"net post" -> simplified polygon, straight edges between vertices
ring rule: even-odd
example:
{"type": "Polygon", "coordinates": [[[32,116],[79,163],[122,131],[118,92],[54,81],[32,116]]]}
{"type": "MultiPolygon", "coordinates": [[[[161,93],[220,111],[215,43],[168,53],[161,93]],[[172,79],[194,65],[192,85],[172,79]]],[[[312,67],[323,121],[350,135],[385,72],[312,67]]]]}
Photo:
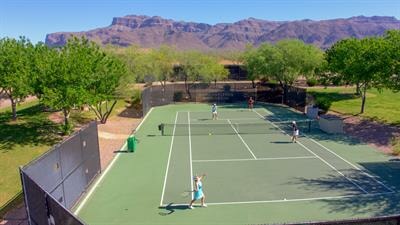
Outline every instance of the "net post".
{"type": "Polygon", "coordinates": [[[164,136],[165,136],[164,129],[164,125],[162,122],[159,126],[159,130],[161,131],[161,135],[164,136]]]}

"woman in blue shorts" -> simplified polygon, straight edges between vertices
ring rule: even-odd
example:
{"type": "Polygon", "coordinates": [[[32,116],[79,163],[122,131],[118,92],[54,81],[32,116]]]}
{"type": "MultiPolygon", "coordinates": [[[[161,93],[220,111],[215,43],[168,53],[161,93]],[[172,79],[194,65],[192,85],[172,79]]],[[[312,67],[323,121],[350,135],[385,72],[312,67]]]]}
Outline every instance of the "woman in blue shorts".
{"type": "Polygon", "coordinates": [[[207,207],[207,205],[205,203],[205,196],[203,192],[203,188],[202,181],[200,181],[204,178],[205,174],[204,174],[200,176],[195,176],[194,179],[194,188],[193,192],[194,192],[193,198],[190,203],[188,207],[191,209],[194,209],[193,204],[195,201],[201,199],[201,206],[203,207],[207,207]]]}

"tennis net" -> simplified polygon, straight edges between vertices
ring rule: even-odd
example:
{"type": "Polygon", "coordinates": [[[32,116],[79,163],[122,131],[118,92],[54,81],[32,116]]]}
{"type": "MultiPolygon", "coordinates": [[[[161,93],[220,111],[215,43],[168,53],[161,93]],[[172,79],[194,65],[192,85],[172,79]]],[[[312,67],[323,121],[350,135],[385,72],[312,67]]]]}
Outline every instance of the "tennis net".
{"type": "MultiPolygon", "coordinates": [[[[293,129],[292,126],[292,121],[274,122],[265,121],[249,123],[236,123],[229,121],[225,123],[217,123],[209,124],[205,123],[177,124],[170,124],[164,123],[159,125],[158,127],[161,132],[162,136],[170,136],[174,135],[178,136],[197,135],[224,135],[247,134],[269,134],[286,132],[287,133],[292,134],[293,129]]],[[[300,135],[310,132],[317,127],[317,122],[313,120],[302,120],[296,122],[300,135]]]]}

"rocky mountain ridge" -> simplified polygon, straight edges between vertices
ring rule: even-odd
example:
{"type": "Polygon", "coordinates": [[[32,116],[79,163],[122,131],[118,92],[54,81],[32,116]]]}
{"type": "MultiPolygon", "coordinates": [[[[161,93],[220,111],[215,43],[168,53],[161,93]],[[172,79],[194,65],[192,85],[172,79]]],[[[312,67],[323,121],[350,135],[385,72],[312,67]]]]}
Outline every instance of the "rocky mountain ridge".
{"type": "Polygon", "coordinates": [[[315,21],[310,19],[291,21],[270,21],[253,18],[249,18],[232,23],[220,23],[213,25],[202,23],[189,22],[167,19],[157,16],[130,15],[122,17],[117,17],[113,18],[111,25],[107,27],[95,29],[83,32],[59,32],[46,35],[46,44],[50,46],[61,46],[65,44],[68,38],[72,36],[84,36],[100,44],[104,45],[111,44],[121,46],[128,46],[134,44],[144,48],[153,48],[164,44],[176,46],[176,48],[184,50],[191,49],[205,50],[205,51],[214,49],[221,50],[243,50],[248,43],[257,46],[264,42],[275,42],[282,39],[289,38],[294,38],[302,40],[306,43],[313,44],[323,49],[326,49],[339,40],[350,37],[361,38],[368,36],[382,35],[386,30],[393,29],[400,29],[400,21],[393,17],[388,17],[376,16],[370,17],[360,16],[343,19],[336,19],[315,21]]]}

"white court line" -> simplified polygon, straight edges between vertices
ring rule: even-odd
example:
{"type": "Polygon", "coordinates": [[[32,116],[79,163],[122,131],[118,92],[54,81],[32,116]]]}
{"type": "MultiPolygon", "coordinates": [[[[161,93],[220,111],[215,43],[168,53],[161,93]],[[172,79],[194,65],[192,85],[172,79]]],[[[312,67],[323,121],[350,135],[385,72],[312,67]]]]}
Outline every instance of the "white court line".
{"type": "MultiPolygon", "coordinates": [[[[79,205],[74,212],[75,215],[77,215],[86,203],[89,198],[93,193],[95,189],[103,179],[113,166],[121,154],[117,154],[112,160],[108,167],[105,170],[100,176],[98,180],[90,187],[88,192],[87,194],[80,203],[79,205]]],[[[152,107],[140,123],[135,130],[135,134],[137,132],[147,118],[151,113],[153,109],[152,107]]],[[[125,148],[127,144],[125,141],[125,143],[121,149],[125,149],[125,148]]]]}
{"type": "MultiPolygon", "coordinates": [[[[211,202],[207,202],[207,205],[229,205],[246,204],[250,204],[271,203],[275,203],[292,202],[309,201],[328,200],[339,199],[357,197],[371,197],[376,196],[394,194],[391,192],[381,192],[383,193],[379,193],[359,194],[350,195],[334,196],[321,197],[309,198],[289,199],[268,200],[262,201],[247,201],[227,202],[214,202],[216,203],[211,202]]],[[[179,203],[177,204],[173,204],[173,206],[187,206],[187,203],[179,203]]],[[[168,205],[163,205],[164,207],[168,205]]]]}
{"type": "Polygon", "coordinates": [[[362,191],[367,194],[368,194],[368,192],[354,181],[352,180],[354,179],[349,178],[346,176],[332,165],[325,160],[323,159],[307,147],[303,145],[300,141],[295,142],[297,143],[307,150],[311,153],[315,155],[317,157],[327,165],[330,167],[345,178],[346,179],[352,183],[362,191]]]}
{"type": "Polygon", "coordinates": [[[163,203],[163,199],[165,191],[167,179],[169,168],[170,160],[173,146],[175,134],[177,118],[178,118],[178,112],[176,112],[175,121],[171,141],[169,153],[167,164],[164,180],[164,184],[163,185],[161,198],[160,203],[160,207],[163,203]]]}
{"type": "MultiPolygon", "coordinates": [[[[263,119],[258,118],[218,118],[217,120],[225,121],[228,120],[250,120],[259,121],[263,119]]],[[[208,121],[208,120],[212,121],[212,119],[208,119],[204,120],[205,119],[192,119],[192,121],[208,121]]]]}
{"type": "Polygon", "coordinates": [[[313,139],[314,138],[307,137],[312,141],[323,148],[331,153],[341,159],[345,162],[347,163],[357,170],[361,172],[365,175],[371,178],[378,183],[384,187],[391,192],[395,192],[395,191],[386,185],[382,182],[378,180],[370,174],[364,171],[358,167],[342,157],[336,153],[326,147],[313,139]]]}
{"type": "MultiPolygon", "coordinates": [[[[188,129],[189,143],[190,159],[189,158],[190,162],[190,179],[191,189],[189,190],[194,190],[193,185],[193,175],[192,158],[192,148],[191,135],[190,118],[190,112],[188,112],[188,129]]],[[[194,193],[195,192],[191,191],[191,196],[192,198],[190,199],[193,199],[194,193]]]]}
{"type": "Polygon", "coordinates": [[[318,157],[312,156],[300,156],[298,157],[284,157],[266,158],[261,158],[253,159],[255,158],[241,159],[225,159],[207,160],[192,160],[192,162],[227,162],[244,161],[258,161],[275,160],[285,160],[302,159],[314,159],[318,157]]]}
{"type": "MultiPolygon", "coordinates": [[[[307,147],[303,145],[300,141],[295,142],[298,144],[308,151],[312,154],[314,155],[331,168],[341,175],[346,179],[351,182],[351,183],[357,187],[362,191],[367,194],[369,193],[366,190],[356,183],[350,178],[349,178],[346,176],[336,168],[325,160],[323,159],[322,158],[307,147]]],[[[282,131],[282,132],[288,136],[291,136],[288,134],[283,130],[268,120],[265,120],[270,123],[275,127],[282,131]]],[[[260,117],[264,117],[256,111],[255,111],[260,117]]]]}
{"type": "Polygon", "coordinates": [[[251,150],[249,146],[247,144],[243,139],[236,129],[234,127],[230,120],[227,120],[228,122],[231,126],[235,132],[241,140],[251,154],[254,158],[254,159],[258,159],[257,158],[251,150]]]}

